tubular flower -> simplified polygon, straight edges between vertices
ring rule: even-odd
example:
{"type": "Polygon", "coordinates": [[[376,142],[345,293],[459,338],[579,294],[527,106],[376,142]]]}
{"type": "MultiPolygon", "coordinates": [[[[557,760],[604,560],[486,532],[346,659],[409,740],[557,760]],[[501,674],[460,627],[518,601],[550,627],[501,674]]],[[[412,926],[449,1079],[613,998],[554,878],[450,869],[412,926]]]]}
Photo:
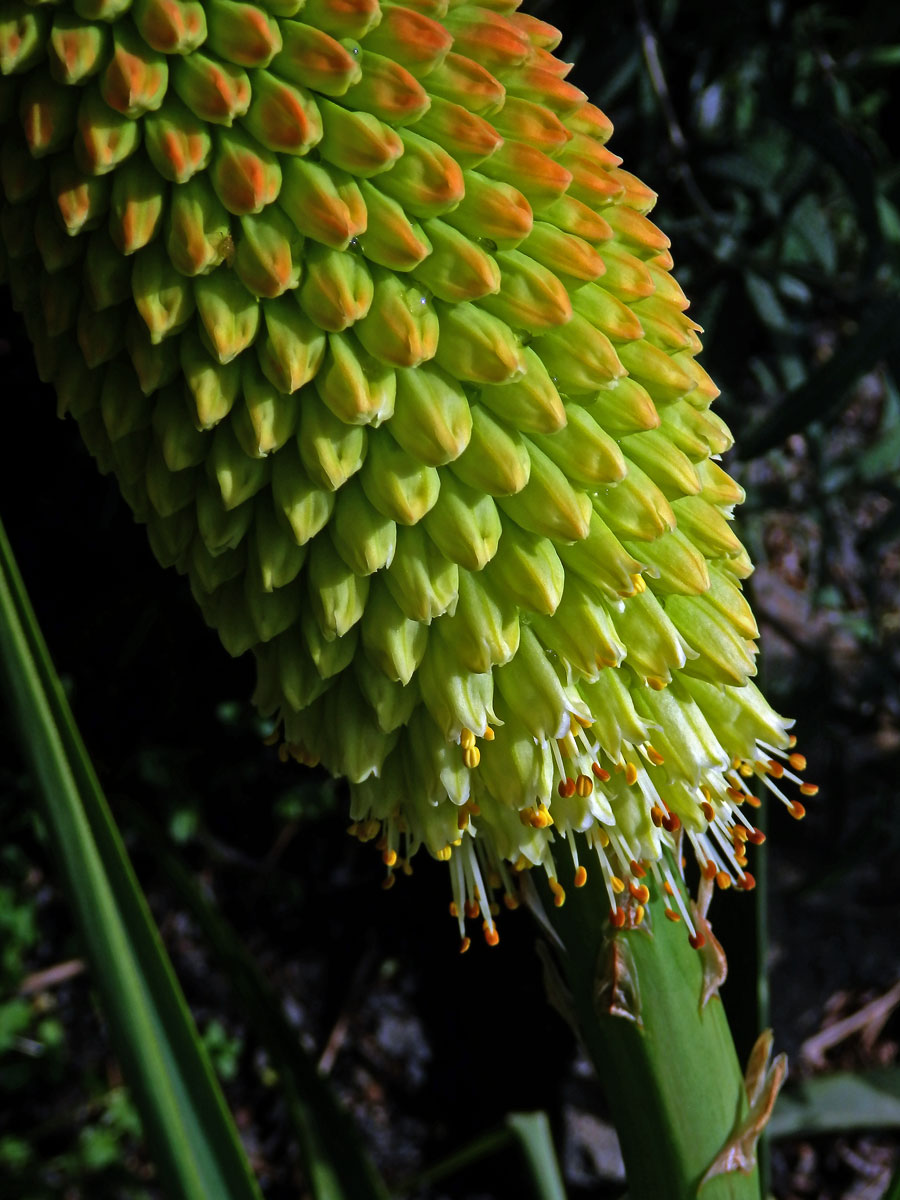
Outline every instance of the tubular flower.
{"type": "Polygon", "coordinates": [[[259,673],[255,698],[286,758],[321,764],[350,781],[352,833],[379,846],[391,882],[421,847],[448,864],[463,949],[467,920],[481,919],[488,943],[496,942],[497,896],[515,907],[517,873],[538,867],[561,903],[551,846],[568,845],[578,886],[592,869],[603,873],[614,925],[641,921],[650,886],[664,889],[695,945],[704,938],[670,873],[689,841],[706,880],[750,888],[746,845],[763,840],[749,816],[757,780],[801,817],[802,805],[781,791],[785,779],[812,795],[783,721],[753,686],[756,627],[740,586],[752,567],[730,523],[742,491],[716,463],[732,438],[710,406],[718,391],[697,361],[699,329],[672,274],[668,240],[647,216],[656,198],[606,146],[613,126],[566,78],[555,29],[518,10],[518,0],[409,0],[406,4],[375,0],[84,0],[40,6],[11,0],[0,13],[2,265],[39,363],[102,471],[112,472],[159,560],[186,575],[203,614],[231,654],[253,653],[259,673]]]}

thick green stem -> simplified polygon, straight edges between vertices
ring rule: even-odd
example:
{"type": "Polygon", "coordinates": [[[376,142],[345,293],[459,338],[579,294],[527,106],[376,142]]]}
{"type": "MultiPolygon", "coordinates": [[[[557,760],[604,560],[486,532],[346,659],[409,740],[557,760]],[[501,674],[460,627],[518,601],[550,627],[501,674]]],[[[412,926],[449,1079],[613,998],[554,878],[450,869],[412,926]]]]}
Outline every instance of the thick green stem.
{"type": "Polygon", "coordinates": [[[702,954],[691,947],[684,924],[665,919],[663,899],[657,894],[647,905],[643,925],[619,931],[609,925],[609,903],[599,871],[590,872],[585,887],[574,889],[571,868],[559,855],[558,866],[567,897],[563,906],[557,908],[548,889],[541,892],[545,915],[562,944],[556,956],[564,986],[561,1003],[568,1006],[607,1097],[622,1145],[631,1200],[729,1200],[760,1200],[758,1170],[721,1172],[700,1186],[704,1176],[746,1118],[750,1105],[723,1006],[717,994],[703,1004],[704,970],[702,954]]]}

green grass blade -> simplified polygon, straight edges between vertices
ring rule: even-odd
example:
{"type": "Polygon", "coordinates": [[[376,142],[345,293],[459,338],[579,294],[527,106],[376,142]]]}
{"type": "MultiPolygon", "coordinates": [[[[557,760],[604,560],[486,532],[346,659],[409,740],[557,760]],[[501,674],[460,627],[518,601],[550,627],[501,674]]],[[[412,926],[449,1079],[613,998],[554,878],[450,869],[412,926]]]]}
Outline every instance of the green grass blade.
{"type": "Polygon", "coordinates": [[[800,1083],[779,1097],[769,1127],[769,1135],[772,1139],[799,1136],[811,1136],[860,1130],[900,1128],[900,1068],[890,1067],[859,1074],[841,1072],[820,1076],[800,1083]]]}
{"type": "Polygon", "coordinates": [[[101,997],[112,1040],[142,1119],[145,1135],[165,1193],[174,1200],[259,1200],[260,1194],[211,1067],[108,808],[38,626],[4,529],[0,522],[0,672],[25,753],[35,777],[70,905],[91,965],[93,982],[101,997]]]}
{"type": "Polygon", "coordinates": [[[566,1193],[554,1146],[549,1122],[546,1113],[541,1111],[532,1113],[514,1113],[507,1116],[506,1123],[518,1141],[531,1174],[537,1200],[566,1200],[566,1193]]]}

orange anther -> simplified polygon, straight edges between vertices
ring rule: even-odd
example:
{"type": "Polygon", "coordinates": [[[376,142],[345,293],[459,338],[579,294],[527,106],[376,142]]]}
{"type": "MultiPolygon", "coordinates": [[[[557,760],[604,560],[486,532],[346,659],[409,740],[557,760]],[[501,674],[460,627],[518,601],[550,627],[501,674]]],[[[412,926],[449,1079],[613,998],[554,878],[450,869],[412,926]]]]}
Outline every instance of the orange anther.
{"type": "Polygon", "coordinates": [[[705,937],[700,931],[694,934],[689,936],[689,943],[694,950],[699,950],[704,946],[706,941],[705,937]]]}
{"type": "Polygon", "coordinates": [[[610,773],[600,766],[600,764],[595,762],[592,765],[591,769],[594,776],[602,782],[608,782],[611,778],[610,773]]]}
{"type": "Polygon", "coordinates": [[[681,827],[681,823],[680,819],[675,813],[669,812],[663,819],[662,824],[664,829],[668,832],[673,833],[678,831],[681,827]]]}
{"type": "Polygon", "coordinates": [[[706,820],[711,823],[715,817],[715,812],[712,805],[707,801],[703,801],[700,806],[706,820]]]}
{"type": "Polygon", "coordinates": [[[759,828],[755,828],[747,832],[747,837],[750,842],[756,845],[762,845],[766,840],[766,835],[759,828]]]}
{"type": "Polygon", "coordinates": [[[797,737],[792,734],[789,737],[789,748],[792,749],[796,746],[797,742],[797,737]]]}
{"type": "Polygon", "coordinates": [[[788,758],[789,765],[795,770],[802,771],[807,768],[807,760],[802,754],[796,753],[791,753],[788,758]]]}
{"type": "Polygon", "coordinates": [[[474,919],[480,915],[480,908],[477,901],[471,900],[465,902],[465,915],[467,918],[474,919]]]}
{"type": "Polygon", "coordinates": [[[639,878],[645,877],[646,873],[646,869],[640,863],[635,860],[631,860],[630,864],[629,864],[632,874],[639,878]]]}
{"type": "Polygon", "coordinates": [[[460,954],[466,953],[469,949],[471,945],[471,940],[468,936],[464,936],[461,940],[460,947],[460,954]]]}
{"type": "Polygon", "coordinates": [[[748,872],[744,872],[742,876],[739,878],[737,886],[743,890],[749,891],[754,889],[756,885],[756,881],[754,876],[748,872]]]}
{"type": "Polygon", "coordinates": [[[574,886],[577,888],[583,887],[587,880],[587,871],[583,865],[579,865],[574,874],[574,886]]]}
{"type": "Polygon", "coordinates": [[[611,924],[616,928],[620,929],[624,926],[626,918],[625,911],[620,907],[616,907],[615,909],[611,910],[610,917],[611,924]]]}
{"type": "Polygon", "coordinates": [[[746,794],[743,790],[730,786],[726,788],[726,793],[728,797],[738,803],[742,803],[746,798],[746,794]]]}
{"type": "Polygon", "coordinates": [[[626,783],[630,786],[636,784],[638,777],[638,771],[636,765],[631,762],[626,762],[625,771],[626,783]]]}
{"type": "Polygon", "coordinates": [[[732,833],[733,842],[736,844],[739,842],[744,842],[748,839],[749,831],[745,826],[738,825],[733,828],[732,833]]]}
{"type": "Polygon", "coordinates": [[[646,748],[647,757],[653,765],[658,766],[663,764],[665,760],[663,755],[658,752],[652,745],[648,744],[646,748]]]}
{"type": "Polygon", "coordinates": [[[672,896],[674,895],[674,888],[669,880],[664,880],[664,889],[667,895],[672,896]]]}
{"type": "Polygon", "coordinates": [[[705,879],[709,881],[715,879],[718,873],[718,869],[715,863],[711,858],[700,868],[705,879]]]}
{"type": "Polygon", "coordinates": [[[674,923],[680,922],[681,918],[679,914],[666,906],[664,913],[667,919],[674,923]]]}
{"type": "Polygon", "coordinates": [[[517,897],[509,893],[505,893],[503,899],[504,905],[508,910],[513,911],[519,907],[519,901],[517,897]]]}
{"type": "Polygon", "coordinates": [[[388,848],[382,851],[382,859],[385,865],[392,868],[397,862],[397,854],[395,850],[388,848]]]}
{"type": "Polygon", "coordinates": [[[795,819],[799,820],[804,818],[806,814],[806,809],[804,805],[798,801],[794,801],[789,807],[788,810],[791,816],[795,819]]]}
{"type": "Polygon", "coordinates": [[[655,691],[662,691],[666,686],[666,682],[658,677],[648,677],[646,682],[651,689],[655,691]]]}
{"type": "Polygon", "coordinates": [[[490,946],[496,946],[499,942],[499,934],[495,926],[488,926],[486,922],[483,927],[484,941],[490,946]]]}
{"type": "Polygon", "coordinates": [[[812,797],[817,795],[819,791],[818,785],[810,783],[804,783],[800,785],[799,790],[801,794],[808,797],[812,797]]]}
{"type": "Polygon", "coordinates": [[[628,887],[632,897],[640,903],[645,904],[649,899],[649,890],[646,885],[641,884],[637,884],[630,880],[628,887]]]}
{"type": "Polygon", "coordinates": [[[383,890],[388,890],[393,887],[396,881],[396,877],[393,873],[389,873],[382,881],[381,885],[383,890]]]}
{"type": "Polygon", "coordinates": [[[766,771],[776,779],[780,779],[784,773],[784,769],[783,765],[775,760],[769,759],[765,764],[766,771]]]}
{"type": "Polygon", "coordinates": [[[653,805],[650,813],[653,824],[658,828],[662,826],[664,817],[665,815],[662,809],[658,805],[653,805]]]}
{"type": "Polygon", "coordinates": [[[762,801],[754,795],[748,793],[744,795],[744,802],[750,806],[756,808],[761,807],[762,801]]]}
{"type": "Polygon", "coordinates": [[[732,880],[726,871],[718,871],[715,878],[718,886],[721,890],[726,890],[732,886],[732,880]]]}

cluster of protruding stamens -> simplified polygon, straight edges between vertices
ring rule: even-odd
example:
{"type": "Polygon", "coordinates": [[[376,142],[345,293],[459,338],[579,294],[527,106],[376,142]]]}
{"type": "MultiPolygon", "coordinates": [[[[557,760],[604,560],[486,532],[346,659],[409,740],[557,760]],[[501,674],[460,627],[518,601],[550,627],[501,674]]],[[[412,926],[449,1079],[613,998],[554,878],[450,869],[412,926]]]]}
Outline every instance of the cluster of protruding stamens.
{"type": "MultiPolygon", "coordinates": [[[[573,720],[574,732],[548,743],[554,766],[554,793],[517,810],[518,821],[528,830],[547,831],[547,842],[564,840],[572,856],[574,888],[586,884],[590,862],[596,859],[609,900],[609,920],[616,930],[642,925],[653,888],[664,897],[665,918],[683,924],[694,949],[704,946],[703,918],[713,888],[752,891],[756,880],[747,868],[749,846],[763,844],[765,835],[743,811],[760,807],[762,801],[747,789],[751,780],[760,780],[796,820],[805,816],[804,804],[787,796],[778,783],[788,781],[805,797],[815,796],[819,788],[797,774],[807,766],[792,737],[786,752],[761,741],[756,759],[734,758],[725,770],[708,770],[695,790],[696,811],[679,815],[663,798],[664,785],[651,776],[665,767],[665,757],[649,743],[631,747],[607,768],[600,763],[600,748],[589,736],[590,726],[573,720]],[[636,810],[654,832],[656,854],[649,854],[646,839],[603,817],[624,784],[633,825],[636,810]],[[584,829],[575,829],[553,797],[565,801],[576,797],[590,806],[593,818],[584,829]],[[684,884],[684,840],[692,845],[700,876],[696,901],[686,895],[684,884]]],[[[472,773],[471,797],[456,807],[458,835],[433,855],[449,864],[452,894],[450,914],[458,922],[462,952],[472,945],[466,922],[481,919],[485,942],[495,946],[499,940],[496,919],[502,905],[513,910],[520,904],[519,876],[534,865],[542,867],[555,906],[561,906],[567,898],[549,849],[539,862],[530,861],[523,852],[510,862],[501,859],[490,835],[478,837],[481,816],[499,801],[479,787],[476,769],[482,759],[474,732],[465,728],[458,738],[464,765],[472,773]]],[[[355,820],[349,831],[361,841],[374,840],[387,870],[384,887],[392,887],[398,870],[411,875],[411,859],[422,841],[399,809],[386,817],[355,820]]],[[[481,740],[492,742],[496,733],[489,726],[481,740]]]]}

